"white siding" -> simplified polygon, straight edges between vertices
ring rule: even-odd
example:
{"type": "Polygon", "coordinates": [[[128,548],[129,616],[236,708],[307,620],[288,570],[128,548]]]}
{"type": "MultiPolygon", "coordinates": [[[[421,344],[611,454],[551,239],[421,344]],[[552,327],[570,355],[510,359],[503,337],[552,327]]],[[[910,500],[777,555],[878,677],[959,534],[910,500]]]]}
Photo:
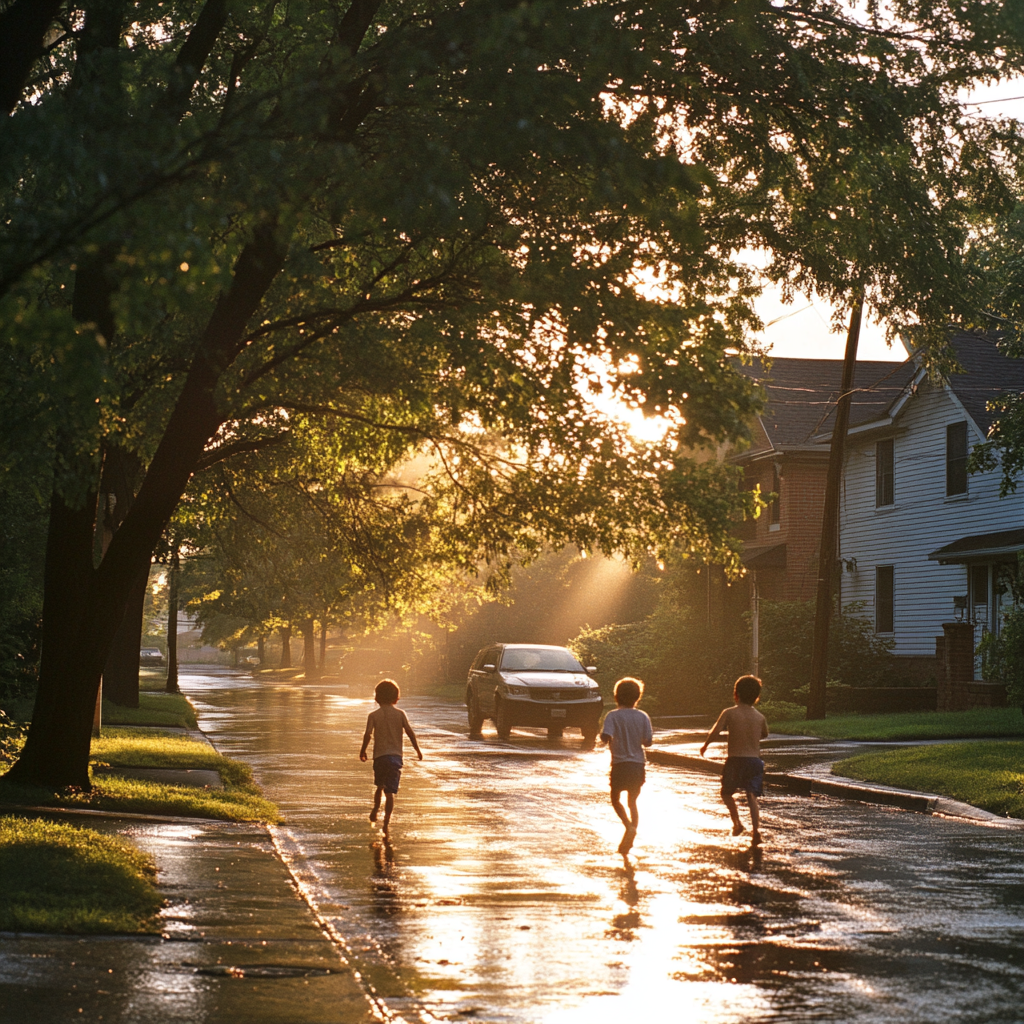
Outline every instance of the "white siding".
{"type": "Polygon", "coordinates": [[[1019,493],[999,499],[999,471],[969,476],[967,496],[945,497],[946,425],[964,420],[968,422],[969,447],[983,439],[950,391],[923,381],[889,432],[880,431],[863,437],[854,434],[848,438],[841,511],[841,558],[856,560],[856,571],[842,573],[842,602],[864,601],[866,614],[874,621],[875,566],[894,565],[894,634],[897,655],[935,655],[935,638],[942,635],[942,623],[953,620],[953,597],[967,593],[967,569],[962,565],[941,565],[927,558],[928,553],[965,536],[1019,528],[1024,524],[1024,498],[1019,493]],[[875,506],[875,441],[884,436],[894,437],[895,505],[877,510],[875,506]]]}

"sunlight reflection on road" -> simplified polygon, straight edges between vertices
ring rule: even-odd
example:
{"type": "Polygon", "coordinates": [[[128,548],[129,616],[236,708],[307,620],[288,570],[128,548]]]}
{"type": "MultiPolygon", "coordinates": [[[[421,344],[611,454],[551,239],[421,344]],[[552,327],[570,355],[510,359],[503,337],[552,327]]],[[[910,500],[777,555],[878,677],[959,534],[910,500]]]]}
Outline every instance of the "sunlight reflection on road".
{"type": "Polygon", "coordinates": [[[577,735],[553,742],[536,732],[516,731],[508,742],[468,739],[462,708],[424,699],[402,700],[427,754],[422,764],[407,756],[390,844],[367,821],[372,775],[355,757],[370,701],[331,687],[262,686],[248,680],[187,682],[215,742],[225,753],[247,759],[287,817],[282,835],[309,893],[388,1012],[407,1021],[468,1020],[521,1024],[682,1021],[709,1024],[764,1020],[920,1024],[952,1020],[983,1024],[1020,1024],[1019,997],[1024,985],[1024,889],[1020,886],[1021,836],[904,812],[770,792],[766,801],[766,848],[762,856],[732,836],[712,778],[651,765],[640,801],[641,826],[629,864],[614,852],[623,833],[607,799],[608,752],[584,750],[577,735]]]}

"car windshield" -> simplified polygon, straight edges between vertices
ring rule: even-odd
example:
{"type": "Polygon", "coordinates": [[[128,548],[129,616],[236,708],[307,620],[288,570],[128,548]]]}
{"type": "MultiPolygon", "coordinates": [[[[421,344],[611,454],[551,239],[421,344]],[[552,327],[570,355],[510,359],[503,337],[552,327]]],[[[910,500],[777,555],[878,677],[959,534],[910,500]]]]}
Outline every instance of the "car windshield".
{"type": "Polygon", "coordinates": [[[583,672],[582,666],[570,652],[563,649],[525,648],[505,649],[502,657],[501,670],[528,671],[544,671],[583,672]]]}

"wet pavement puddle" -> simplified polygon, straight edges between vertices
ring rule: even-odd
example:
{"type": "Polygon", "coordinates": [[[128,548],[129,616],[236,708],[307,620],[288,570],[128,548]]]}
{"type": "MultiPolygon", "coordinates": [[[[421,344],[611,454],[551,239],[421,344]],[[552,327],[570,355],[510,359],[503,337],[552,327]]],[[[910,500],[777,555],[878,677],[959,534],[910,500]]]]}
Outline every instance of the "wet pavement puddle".
{"type": "MultiPolygon", "coordinates": [[[[185,677],[181,684],[200,709],[202,726],[222,753],[247,760],[287,820],[274,836],[298,883],[385,1016],[410,1021],[461,1020],[563,1024],[675,1019],[702,1024],[758,1021],[955,1022],[1024,1022],[1024,887],[1021,834],[886,808],[770,791],[764,805],[766,848],[754,853],[731,835],[711,777],[651,764],[640,800],[641,820],[636,846],[628,861],[614,852],[622,831],[606,799],[607,752],[584,750],[578,734],[552,742],[537,731],[519,730],[504,744],[488,728],[482,741],[468,738],[463,707],[423,698],[402,699],[426,753],[422,764],[407,756],[389,843],[367,819],[373,774],[356,756],[370,702],[341,687],[261,684],[245,677],[185,677]]],[[[774,768],[821,761],[821,745],[809,743],[804,754],[788,743],[774,768]]]]}

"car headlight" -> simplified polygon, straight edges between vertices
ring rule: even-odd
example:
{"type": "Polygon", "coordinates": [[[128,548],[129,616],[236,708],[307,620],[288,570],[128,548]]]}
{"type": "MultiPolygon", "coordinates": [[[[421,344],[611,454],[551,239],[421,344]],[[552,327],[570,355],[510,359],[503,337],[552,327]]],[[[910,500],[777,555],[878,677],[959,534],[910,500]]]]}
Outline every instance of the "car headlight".
{"type": "Polygon", "coordinates": [[[507,692],[510,696],[528,696],[529,692],[528,688],[523,686],[508,685],[506,688],[507,692]]]}

